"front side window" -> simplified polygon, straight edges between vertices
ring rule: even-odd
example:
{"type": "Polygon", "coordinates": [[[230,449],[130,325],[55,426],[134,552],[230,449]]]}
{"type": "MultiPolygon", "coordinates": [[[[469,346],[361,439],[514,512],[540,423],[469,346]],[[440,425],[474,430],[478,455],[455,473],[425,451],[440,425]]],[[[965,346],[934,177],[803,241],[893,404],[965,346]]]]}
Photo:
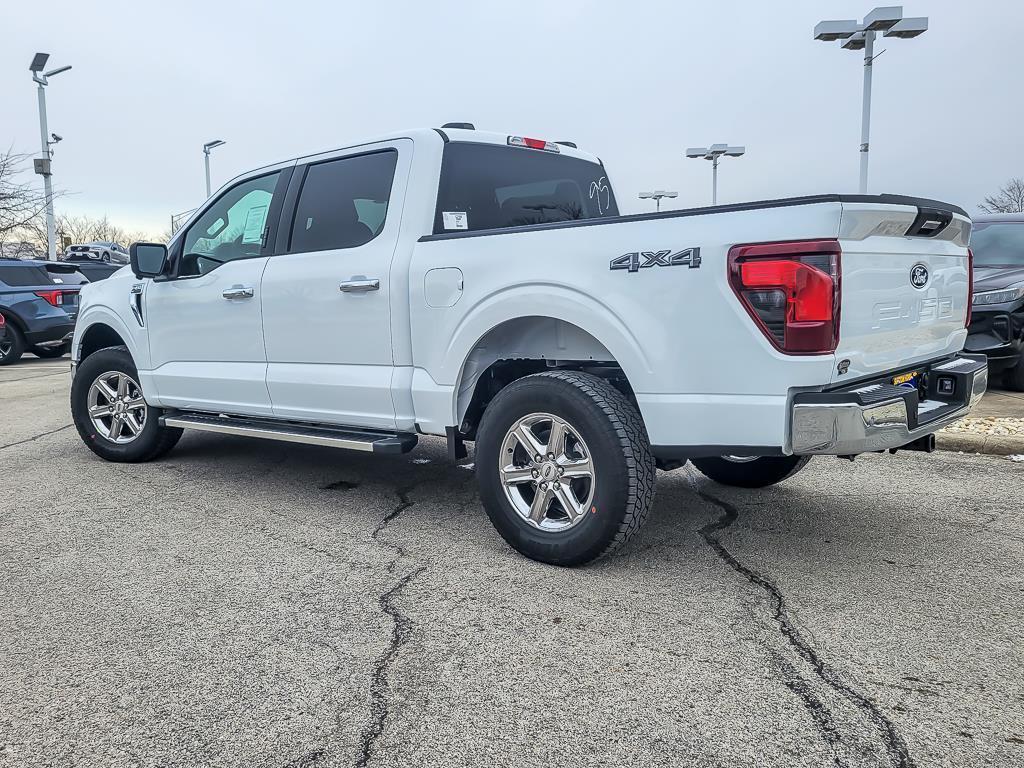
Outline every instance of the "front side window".
{"type": "Polygon", "coordinates": [[[190,226],[184,237],[181,262],[177,275],[183,276],[204,274],[228,261],[259,256],[262,251],[271,203],[280,172],[244,181],[227,191],[203,213],[197,221],[190,226]]]}
{"type": "Polygon", "coordinates": [[[602,164],[577,158],[534,149],[468,142],[450,142],[445,145],[434,230],[435,234],[454,231],[505,228],[619,215],[616,203],[602,164]]]}
{"type": "Polygon", "coordinates": [[[374,239],[383,230],[398,157],[397,151],[389,150],[319,163],[309,166],[299,196],[291,233],[290,252],[305,252],[358,247],[374,239]]]}

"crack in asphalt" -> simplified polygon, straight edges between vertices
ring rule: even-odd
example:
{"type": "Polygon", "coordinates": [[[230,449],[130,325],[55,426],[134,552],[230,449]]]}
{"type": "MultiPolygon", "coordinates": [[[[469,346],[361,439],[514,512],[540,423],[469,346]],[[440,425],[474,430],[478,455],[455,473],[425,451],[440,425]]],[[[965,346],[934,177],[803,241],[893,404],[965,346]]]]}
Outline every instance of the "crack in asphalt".
{"type": "Polygon", "coordinates": [[[822,739],[828,744],[833,753],[833,763],[836,768],[847,768],[849,764],[839,756],[838,747],[844,743],[841,734],[831,711],[819,697],[815,694],[807,680],[801,675],[796,668],[777,653],[772,651],[771,655],[777,677],[796,695],[801,699],[822,739]]]}
{"type": "Polygon", "coordinates": [[[73,426],[73,424],[68,424],[58,428],[38,434],[32,437],[3,445],[0,445],[0,450],[2,450],[20,445],[37,440],[41,438],[67,429],[73,426]]]}
{"type": "MultiPolygon", "coordinates": [[[[738,508],[698,488],[698,496],[723,511],[720,516],[700,529],[699,533],[720,559],[755,586],[762,588],[768,596],[772,609],[772,617],[780,632],[789,644],[823,682],[863,712],[878,731],[891,764],[895,768],[914,768],[915,764],[902,737],[895,726],[881,711],[875,703],[846,683],[838,672],[824,661],[796,627],[779,586],[742,563],[726,549],[715,534],[730,527],[738,517],[738,508]]],[[[803,699],[820,733],[833,748],[836,743],[831,741],[826,724],[836,725],[824,705],[818,710],[812,700],[803,694],[798,683],[792,685],[784,678],[783,683],[803,699]]]]}
{"type": "MultiPolygon", "coordinates": [[[[388,645],[375,661],[370,683],[370,721],[360,734],[360,753],[354,765],[358,768],[365,768],[373,756],[375,743],[382,733],[391,709],[391,689],[388,674],[401,648],[407,643],[412,631],[412,620],[399,609],[397,601],[405,587],[417,576],[427,569],[425,565],[407,573],[390,589],[379,596],[378,601],[381,611],[389,617],[393,623],[388,645]]],[[[414,504],[408,497],[412,487],[396,489],[400,501],[390,512],[383,517],[371,534],[372,539],[391,549],[396,554],[387,567],[391,574],[399,560],[406,555],[406,550],[400,545],[381,537],[382,532],[406,510],[414,504]]]]}

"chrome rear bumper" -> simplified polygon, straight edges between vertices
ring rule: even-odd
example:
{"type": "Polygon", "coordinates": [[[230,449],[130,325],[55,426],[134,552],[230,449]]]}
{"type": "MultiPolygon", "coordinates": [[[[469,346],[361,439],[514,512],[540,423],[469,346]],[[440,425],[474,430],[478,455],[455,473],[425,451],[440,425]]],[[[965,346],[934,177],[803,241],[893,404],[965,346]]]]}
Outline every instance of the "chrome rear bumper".
{"type": "Polygon", "coordinates": [[[926,366],[928,379],[925,399],[921,399],[918,390],[901,388],[882,383],[869,384],[847,390],[817,393],[799,393],[794,398],[791,415],[791,453],[799,455],[847,455],[898,448],[935,432],[969,413],[986,391],[988,378],[986,357],[982,356],[960,355],[950,360],[926,366]],[[952,393],[942,391],[939,384],[944,381],[952,383],[952,393]]]}

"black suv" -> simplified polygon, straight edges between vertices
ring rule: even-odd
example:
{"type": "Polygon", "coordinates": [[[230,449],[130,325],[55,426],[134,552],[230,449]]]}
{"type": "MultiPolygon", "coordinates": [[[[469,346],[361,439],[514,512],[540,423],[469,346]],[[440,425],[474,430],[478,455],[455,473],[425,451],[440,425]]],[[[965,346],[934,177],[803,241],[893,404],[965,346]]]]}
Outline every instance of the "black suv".
{"type": "Polygon", "coordinates": [[[0,334],[0,366],[15,363],[26,350],[43,358],[61,357],[69,351],[78,309],[78,299],[81,286],[88,282],[74,264],[56,262],[0,258],[0,314],[4,317],[6,334],[0,334]]]}
{"type": "Polygon", "coordinates": [[[987,354],[989,362],[990,379],[995,380],[1002,375],[1008,388],[1024,392],[1024,214],[996,214],[974,218],[970,244],[974,259],[974,286],[972,318],[965,347],[967,351],[987,354]]]}

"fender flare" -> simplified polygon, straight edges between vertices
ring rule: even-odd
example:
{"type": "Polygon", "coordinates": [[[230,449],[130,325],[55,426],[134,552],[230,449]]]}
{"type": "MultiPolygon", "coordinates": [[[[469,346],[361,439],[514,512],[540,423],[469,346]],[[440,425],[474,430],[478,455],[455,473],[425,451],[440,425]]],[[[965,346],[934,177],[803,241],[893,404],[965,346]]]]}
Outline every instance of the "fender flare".
{"type": "Polygon", "coordinates": [[[434,381],[453,386],[451,407],[454,417],[458,417],[458,396],[470,355],[487,335],[504,323],[527,317],[548,318],[565,322],[588,334],[610,352],[634,388],[639,391],[654,372],[639,340],[625,322],[603,303],[571,286],[545,283],[528,283],[501,290],[484,297],[466,313],[452,335],[434,381]]]}
{"type": "Polygon", "coordinates": [[[71,356],[74,361],[80,361],[81,343],[89,329],[95,325],[102,324],[109,326],[122,338],[137,367],[141,369],[148,367],[148,354],[145,360],[140,359],[139,351],[132,333],[121,317],[108,307],[104,305],[90,304],[79,317],[76,323],[71,356]]]}

